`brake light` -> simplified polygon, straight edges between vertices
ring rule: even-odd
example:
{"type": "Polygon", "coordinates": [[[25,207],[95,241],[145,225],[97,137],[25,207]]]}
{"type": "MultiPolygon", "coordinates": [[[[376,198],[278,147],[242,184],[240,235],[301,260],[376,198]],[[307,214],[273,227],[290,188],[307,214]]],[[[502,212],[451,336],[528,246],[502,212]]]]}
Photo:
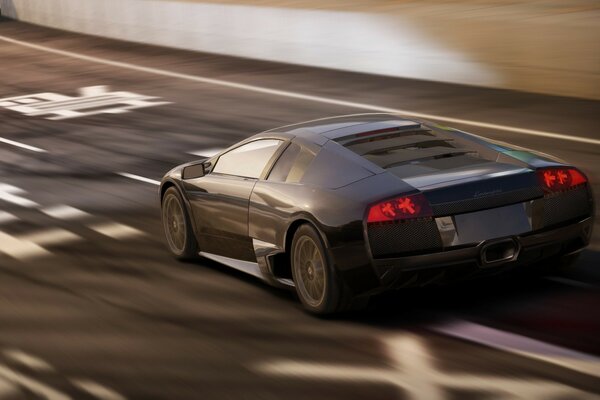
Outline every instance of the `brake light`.
{"type": "Polygon", "coordinates": [[[432,211],[428,201],[422,193],[417,194],[398,197],[381,202],[370,207],[367,219],[368,224],[369,223],[395,221],[418,218],[432,217],[432,211]]]}
{"type": "Polygon", "coordinates": [[[575,168],[562,168],[552,167],[538,170],[537,173],[538,179],[543,189],[546,194],[561,192],[586,183],[587,179],[585,175],[575,168]]]}

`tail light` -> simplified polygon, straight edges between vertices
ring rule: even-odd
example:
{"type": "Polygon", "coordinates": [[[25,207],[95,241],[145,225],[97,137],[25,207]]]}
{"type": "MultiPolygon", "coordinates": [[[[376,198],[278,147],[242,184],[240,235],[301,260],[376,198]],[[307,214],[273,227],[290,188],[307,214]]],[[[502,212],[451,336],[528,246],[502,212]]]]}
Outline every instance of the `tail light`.
{"type": "Polygon", "coordinates": [[[426,218],[432,216],[432,211],[428,201],[423,194],[419,193],[418,194],[401,196],[381,202],[370,207],[367,219],[367,223],[388,222],[419,218],[426,218]]]}
{"type": "Polygon", "coordinates": [[[551,167],[537,170],[537,175],[541,186],[546,194],[556,193],[568,190],[586,183],[587,179],[583,173],[574,168],[564,167],[565,168],[557,167],[551,167]]]}

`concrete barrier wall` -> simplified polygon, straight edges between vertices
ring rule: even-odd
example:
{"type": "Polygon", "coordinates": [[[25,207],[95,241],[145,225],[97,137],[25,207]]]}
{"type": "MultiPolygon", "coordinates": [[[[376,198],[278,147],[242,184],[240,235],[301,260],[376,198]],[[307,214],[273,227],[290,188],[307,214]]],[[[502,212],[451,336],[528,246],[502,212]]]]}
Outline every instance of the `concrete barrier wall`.
{"type": "Polygon", "coordinates": [[[476,12],[459,2],[449,5],[400,7],[383,12],[366,10],[308,9],[257,5],[247,1],[243,4],[161,0],[0,0],[2,13],[12,18],[61,29],[131,41],[266,60],[401,77],[600,99],[600,23],[588,13],[582,18],[547,15],[535,19],[519,10],[503,15],[489,10],[476,12]]]}

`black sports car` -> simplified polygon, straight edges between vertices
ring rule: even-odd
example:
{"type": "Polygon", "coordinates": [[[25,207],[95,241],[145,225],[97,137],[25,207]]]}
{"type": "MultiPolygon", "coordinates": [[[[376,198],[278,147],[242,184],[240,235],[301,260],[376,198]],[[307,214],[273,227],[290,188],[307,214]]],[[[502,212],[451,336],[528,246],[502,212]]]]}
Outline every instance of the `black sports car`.
{"type": "Polygon", "coordinates": [[[364,305],[370,296],[386,289],[429,284],[514,268],[527,268],[548,261],[568,263],[588,244],[592,233],[594,204],[587,178],[581,171],[549,156],[490,140],[454,129],[388,114],[362,114],[322,119],[278,128],[255,135],[210,158],[182,165],[167,173],[160,187],[163,223],[169,248],[177,258],[192,258],[199,255],[232,266],[278,286],[294,288],[305,308],[314,313],[331,313],[364,305]]]}

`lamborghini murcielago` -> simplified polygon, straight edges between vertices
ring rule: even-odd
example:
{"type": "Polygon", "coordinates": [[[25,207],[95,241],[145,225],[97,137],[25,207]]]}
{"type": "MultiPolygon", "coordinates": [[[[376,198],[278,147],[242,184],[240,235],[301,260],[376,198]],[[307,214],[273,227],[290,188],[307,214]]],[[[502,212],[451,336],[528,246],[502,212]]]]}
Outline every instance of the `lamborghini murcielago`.
{"type": "Polygon", "coordinates": [[[304,307],[314,313],[326,314],[363,306],[369,297],[387,289],[438,283],[517,268],[526,269],[541,265],[564,265],[572,263],[578,253],[589,243],[593,222],[594,203],[588,180],[582,171],[553,157],[442,126],[388,114],[363,114],[322,119],[273,129],[248,138],[210,158],[181,165],[168,172],[160,185],[162,219],[169,249],[177,258],[186,259],[202,256],[252,274],[276,286],[294,288],[304,307]]]}

